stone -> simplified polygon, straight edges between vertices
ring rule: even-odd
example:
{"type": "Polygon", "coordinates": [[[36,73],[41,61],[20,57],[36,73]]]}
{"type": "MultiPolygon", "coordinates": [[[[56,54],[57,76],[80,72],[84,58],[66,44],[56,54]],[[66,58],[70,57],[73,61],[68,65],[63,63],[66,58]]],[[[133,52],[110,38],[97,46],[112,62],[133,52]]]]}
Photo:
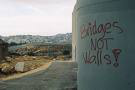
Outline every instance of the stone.
{"type": "Polygon", "coordinates": [[[54,61],[56,61],[55,57],[53,60],[54,61]]]}
{"type": "Polygon", "coordinates": [[[32,57],[34,61],[35,59],[36,61],[36,57],[32,57]]]}
{"type": "Polygon", "coordinates": [[[24,62],[18,62],[15,66],[15,71],[20,72],[24,72],[24,62]]]}
{"type": "Polygon", "coordinates": [[[10,57],[6,57],[6,62],[11,62],[12,60],[12,58],[10,57]]]}
{"type": "Polygon", "coordinates": [[[4,63],[0,65],[1,71],[3,73],[8,74],[14,72],[14,67],[7,63],[4,63]]]}

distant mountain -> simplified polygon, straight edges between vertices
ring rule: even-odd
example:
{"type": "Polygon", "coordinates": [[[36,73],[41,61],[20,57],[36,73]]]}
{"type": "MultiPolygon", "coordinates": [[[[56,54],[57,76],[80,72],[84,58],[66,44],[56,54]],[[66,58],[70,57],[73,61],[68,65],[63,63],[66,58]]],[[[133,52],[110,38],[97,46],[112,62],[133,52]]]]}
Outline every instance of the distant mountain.
{"type": "Polygon", "coordinates": [[[0,36],[0,38],[9,43],[18,43],[16,44],[25,43],[71,43],[72,39],[72,33],[67,33],[65,34],[59,34],[52,36],[46,36],[32,35],[22,35],[10,36],[6,37],[0,36]]]}

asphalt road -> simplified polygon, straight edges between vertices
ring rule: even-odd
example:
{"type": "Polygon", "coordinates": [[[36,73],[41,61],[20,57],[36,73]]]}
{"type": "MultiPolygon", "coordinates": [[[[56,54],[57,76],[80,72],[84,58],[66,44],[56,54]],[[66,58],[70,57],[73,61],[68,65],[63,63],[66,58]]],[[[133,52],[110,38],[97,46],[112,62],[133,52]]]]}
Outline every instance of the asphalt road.
{"type": "Polygon", "coordinates": [[[77,77],[77,64],[74,62],[54,61],[56,62],[53,62],[51,66],[48,69],[35,73],[31,75],[26,76],[18,79],[12,80],[1,82],[0,83],[0,90],[77,90],[77,83],[76,85],[77,77]]]}

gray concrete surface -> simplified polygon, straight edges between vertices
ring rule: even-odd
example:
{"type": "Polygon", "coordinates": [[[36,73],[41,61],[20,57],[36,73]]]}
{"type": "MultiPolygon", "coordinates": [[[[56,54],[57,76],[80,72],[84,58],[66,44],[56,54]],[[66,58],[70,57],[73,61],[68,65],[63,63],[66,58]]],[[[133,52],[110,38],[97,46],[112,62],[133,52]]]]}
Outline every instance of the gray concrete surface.
{"type": "Polygon", "coordinates": [[[77,82],[76,84],[77,78],[77,64],[74,62],[66,62],[56,61],[52,63],[52,64],[47,70],[41,71],[37,73],[35,73],[31,75],[25,76],[25,77],[13,80],[6,81],[2,82],[0,82],[0,90],[77,90],[77,82]]]}

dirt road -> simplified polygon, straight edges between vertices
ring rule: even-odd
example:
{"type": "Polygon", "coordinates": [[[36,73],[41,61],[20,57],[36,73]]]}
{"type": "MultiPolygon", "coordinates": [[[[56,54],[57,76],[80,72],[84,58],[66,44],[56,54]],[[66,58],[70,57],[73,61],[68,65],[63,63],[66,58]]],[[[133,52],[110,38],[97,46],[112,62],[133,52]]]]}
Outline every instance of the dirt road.
{"type": "Polygon", "coordinates": [[[77,64],[75,62],[69,61],[55,61],[55,63],[54,61],[47,70],[45,70],[35,73],[31,75],[26,76],[18,79],[6,81],[3,82],[2,80],[0,83],[0,90],[77,90],[77,83],[76,85],[77,77],[77,64]]]}

